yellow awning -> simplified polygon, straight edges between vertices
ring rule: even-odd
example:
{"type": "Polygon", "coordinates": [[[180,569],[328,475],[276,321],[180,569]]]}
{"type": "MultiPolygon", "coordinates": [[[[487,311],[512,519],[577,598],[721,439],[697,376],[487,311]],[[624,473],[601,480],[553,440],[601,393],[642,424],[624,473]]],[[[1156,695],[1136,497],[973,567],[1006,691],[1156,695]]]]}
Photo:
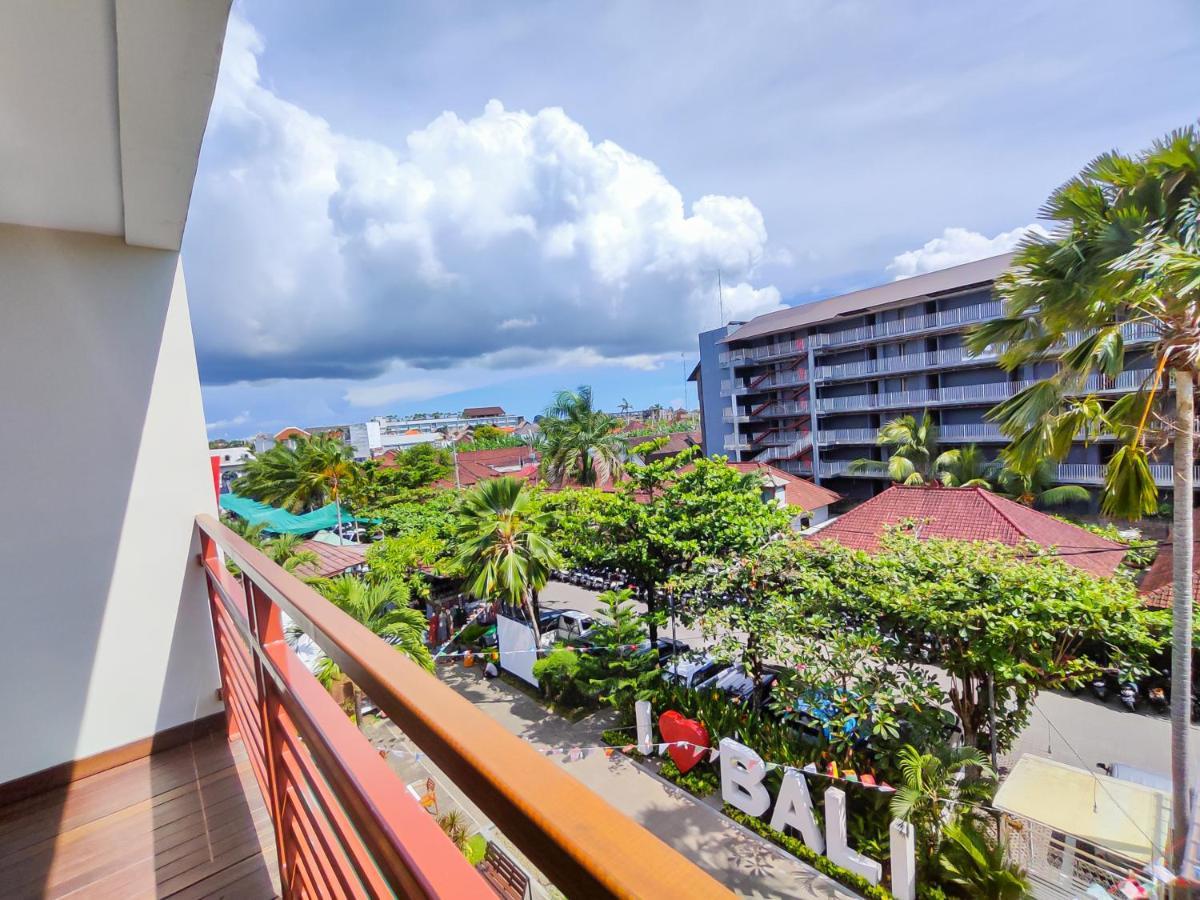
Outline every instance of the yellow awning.
{"type": "Polygon", "coordinates": [[[1170,815],[1170,799],[1162,791],[1036,756],[1026,755],[1020,758],[997,792],[993,805],[1001,810],[1030,819],[1142,862],[1161,858],[1166,847],[1170,815]]]}

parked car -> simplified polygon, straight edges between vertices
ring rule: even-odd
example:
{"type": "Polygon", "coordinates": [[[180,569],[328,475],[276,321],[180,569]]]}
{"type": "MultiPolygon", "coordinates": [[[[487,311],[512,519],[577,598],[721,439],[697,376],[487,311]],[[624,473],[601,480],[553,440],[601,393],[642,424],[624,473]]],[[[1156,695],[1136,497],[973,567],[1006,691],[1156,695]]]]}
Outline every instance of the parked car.
{"type": "Polygon", "coordinates": [[[725,663],[719,662],[704,654],[682,654],[672,659],[663,669],[663,675],[666,680],[678,683],[687,688],[694,688],[699,684],[726,667],[725,663]]]}
{"type": "Polygon", "coordinates": [[[578,610],[561,610],[556,613],[557,620],[553,628],[543,630],[542,645],[547,646],[557,643],[564,643],[572,645],[588,645],[591,634],[598,624],[608,624],[607,619],[598,615],[586,613],[578,610]]]}
{"type": "MultiPolygon", "coordinates": [[[[698,690],[718,690],[745,704],[753,699],[755,691],[755,680],[739,666],[727,666],[696,686],[698,690]]],[[[758,686],[760,693],[759,700],[765,700],[778,678],[778,671],[766,666],[758,686]]]]}
{"type": "MultiPolygon", "coordinates": [[[[684,642],[676,639],[660,637],[656,643],[659,659],[663,661],[690,652],[690,646],[684,642]]],[[[649,653],[651,648],[649,640],[644,640],[634,650],[635,655],[641,655],[649,653]]]]}

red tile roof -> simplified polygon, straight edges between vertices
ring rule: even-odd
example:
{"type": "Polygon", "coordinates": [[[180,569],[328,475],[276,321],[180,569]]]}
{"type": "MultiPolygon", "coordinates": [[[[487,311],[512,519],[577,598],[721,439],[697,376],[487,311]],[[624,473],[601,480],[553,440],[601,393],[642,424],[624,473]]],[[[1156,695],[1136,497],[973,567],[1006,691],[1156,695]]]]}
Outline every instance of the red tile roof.
{"type": "MultiPolygon", "coordinates": [[[[1173,600],[1173,555],[1170,535],[1166,544],[1161,547],[1153,563],[1142,579],[1139,590],[1142,595],[1146,606],[1153,608],[1171,608],[1173,600]]],[[[1193,547],[1193,596],[1200,592],[1200,530],[1200,509],[1194,510],[1193,533],[1195,537],[1193,547]]]]}
{"type": "Polygon", "coordinates": [[[290,426],[283,429],[274,435],[274,439],[277,443],[282,442],[295,437],[307,438],[311,436],[309,432],[303,429],[294,426],[290,426]]]}
{"type": "MultiPolygon", "coordinates": [[[[537,471],[535,455],[527,446],[461,452],[457,454],[457,483],[463,487],[472,486],[480,481],[506,476],[527,479],[536,476],[537,471]]],[[[452,476],[437,483],[438,487],[455,487],[455,478],[452,476]]]]}
{"type": "Polygon", "coordinates": [[[1057,549],[1064,561],[1094,575],[1107,576],[1114,573],[1126,553],[1123,546],[978,487],[963,488],[921,487],[894,485],[875,497],[854,508],[810,536],[813,541],[833,540],[851,549],[876,550],[887,527],[911,520],[917,523],[917,534],[922,538],[947,538],[966,541],[993,541],[1012,546],[1028,541],[1057,549]]]}
{"type": "Polygon", "coordinates": [[[361,565],[365,562],[366,546],[362,544],[350,543],[338,546],[314,540],[306,540],[300,545],[299,550],[313,552],[319,559],[318,563],[298,565],[295,572],[300,577],[315,577],[328,578],[341,574],[347,570],[361,565]]]}
{"type": "Polygon", "coordinates": [[[783,483],[785,500],[788,505],[799,507],[809,512],[829,505],[841,499],[840,495],[805,479],[791,474],[768,464],[752,462],[740,463],[729,462],[730,466],[744,473],[759,471],[769,478],[776,484],[783,483]]]}

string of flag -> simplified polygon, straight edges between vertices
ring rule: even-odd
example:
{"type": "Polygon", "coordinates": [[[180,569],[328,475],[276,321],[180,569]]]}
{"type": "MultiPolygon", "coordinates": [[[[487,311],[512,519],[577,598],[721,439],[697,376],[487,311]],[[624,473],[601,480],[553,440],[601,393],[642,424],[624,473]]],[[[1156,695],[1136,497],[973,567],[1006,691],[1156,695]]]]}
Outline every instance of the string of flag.
{"type": "MultiPolygon", "coordinates": [[[[877,781],[872,773],[860,773],[847,769],[839,769],[835,762],[830,762],[825,770],[818,768],[816,764],[811,762],[802,767],[765,761],[762,764],[764,771],[782,770],[800,772],[832,781],[849,784],[886,793],[894,793],[896,789],[885,781],[877,781]]],[[[596,753],[601,753],[609,759],[617,752],[629,754],[639,749],[635,742],[619,746],[605,745],[580,745],[568,747],[533,747],[541,754],[548,757],[557,757],[566,762],[580,761],[596,753]]],[[[671,747],[707,752],[710,764],[718,761],[721,754],[718,748],[681,740],[655,742],[650,745],[652,751],[664,755],[671,747]]],[[[419,762],[428,756],[420,751],[394,750],[386,751],[395,757],[419,762]]],[[[755,772],[759,763],[752,759],[747,762],[747,770],[755,772]]]]}

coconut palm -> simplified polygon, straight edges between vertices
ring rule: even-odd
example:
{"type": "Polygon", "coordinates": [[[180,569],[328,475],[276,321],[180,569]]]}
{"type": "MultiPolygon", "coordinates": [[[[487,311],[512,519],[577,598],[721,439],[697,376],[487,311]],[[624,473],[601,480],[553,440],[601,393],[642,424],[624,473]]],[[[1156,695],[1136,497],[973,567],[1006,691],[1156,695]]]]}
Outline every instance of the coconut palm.
{"type": "Polygon", "coordinates": [[[619,432],[620,420],[594,407],[591,387],[581,386],[575,391],[560,391],[540,421],[543,437],[541,472],[549,481],[559,484],[571,479],[581,485],[592,485],[619,477],[623,467],[624,442],[619,432]]]}
{"type": "Polygon", "coordinates": [[[981,487],[992,490],[992,476],[994,469],[993,463],[987,459],[982,450],[976,444],[968,444],[963,447],[940,454],[938,458],[943,461],[942,469],[939,475],[942,484],[949,487],[981,487]]]}
{"type": "Polygon", "coordinates": [[[1090,491],[1079,485],[1055,485],[1056,466],[1051,460],[1044,460],[1028,474],[1013,469],[1001,461],[994,468],[991,476],[997,492],[1026,506],[1047,508],[1061,506],[1071,503],[1088,503],[1091,498],[1090,491]]]}
{"type": "Polygon", "coordinates": [[[1200,364],[1200,132],[1191,127],[1172,134],[1136,156],[1112,152],[1101,155],[1051,195],[1041,215],[1057,224],[1052,235],[1027,237],[997,289],[1006,302],[1005,316],[976,329],[967,342],[976,353],[992,345],[1002,350],[1001,361],[1010,370],[1064,347],[1057,372],[997,406],[989,415],[1013,441],[1005,455],[1013,469],[1030,474],[1045,459],[1063,460],[1075,435],[1082,430],[1088,440],[1104,433],[1116,438],[1119,446],[1107,465],[1102,507],[1107,514],[1137,518],[1157,510],[1157,490],[1149,462],[1153,452],[1173,447],[1173,530],[1172,752],[1174,867],[1180,867],[1189,821],[1188,733],[1191,698],[1194,380],[1200,364]],[[1088,377],[1115,378],[1125,370],[1124,326],[1147,330],[1156,339],[1149,356],[1155,367],[1138,391],[1112,403],[1088,394],[1088,377]],[[1174,403],[1160,390],[1166,380],[1174,382],[1174,403]]]}
{"type": "Polygon", "coordinates": [[[300,565],[316,565],[321,561],[315,552],[308,550],[300,549],[305,540],[300,536],[293,534],[281,534],[262,544],[261,548],[271,560],[289,572],[294,572],[300,565]]]}
{"type": "Polygon", "coordinates": [[[455,562],[464,574],[470,591],[481,599],[498,599],[510,606],[524,608],[537,641],[540,645],[538,623],[537,594],[545,586],[553,569],[561,565],[559,555],[545,534],[550,524],[550,515],[537,511],[523,482],[509,476],[482,481],[465,494],[458,511],[459,520],[457,532],[460,549],[455,562]]]}
{"type": "MultiPolygon", "coordinates": [[[[427,624],[423,613],[408,606],[410,596],[408,586],[400,580],[370,584],[350,575],[313,583],[315,587],[325,598],[428,672],[434,669],[434,658],[425,643],[427,624]]],[[[315,675],[327,688],[344,675],[332,659],[322,653],[315,665],[315,675]]],[[[355,720],[361,722],[361,695],[357,687],[352,684],[355,720]]],[[[288,638],[294,643],[301,632],[295,626],[289,630],[288,638]]]]}
{"type": "Polygon", "coordinates": [[[940,452],[938,444],[938,430],[929,413],[925,412],[919,422],[912,414],[899,417],[884,424],[879,430],[876,440],[877,445],[895,448],[887,462],[863,458],[854,460],[847,470],[852,473],[886,473],[893,481],[908,485],[932,484],[938,480],[939,472],[955,458],[959,451],[940,452]]]}
{"type": "Polygon", "coordinates": [[[237,481],[237,493],[299,513],[318,508],[333,500],[340,500],[359,475],[359,468],[350,457],[351,448],[335,438],[316,435],[308,439],[298,439],[294,448],[280,443],[247,464],[246,473],[237,481]]]}

